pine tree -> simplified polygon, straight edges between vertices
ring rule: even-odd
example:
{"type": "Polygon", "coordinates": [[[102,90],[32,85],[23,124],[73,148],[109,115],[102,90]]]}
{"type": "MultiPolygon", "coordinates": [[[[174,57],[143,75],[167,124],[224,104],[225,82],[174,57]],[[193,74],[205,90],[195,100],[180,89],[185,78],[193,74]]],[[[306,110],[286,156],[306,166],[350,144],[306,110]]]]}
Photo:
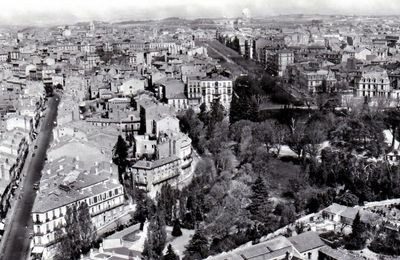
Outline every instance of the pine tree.
{"type": "Polygon", "coordinates": [[[232,95],[232,97],[230,107],[229,118],[230,124],[232,124],[240,120],[244,119],[243,101],[235,91],[232,95]]]}
{"type": "Polygon", "coordinates": [[[257,219],[261,219],[266,216],[265,215],[265,207],[268,203],[268,198],[269,194],[266,186],[263,179],[259,176],[254,183],[251,188],[252,189],[251,202],[249,206],[248,205],[248,209],[253,216],[257,219]]]}
{"type": "Polygon", "coordinates": [[[177,237],[181,236],[182,234],[181,227],[179,219],[175,219],[173,229],[171,233],[172,236],[177,237]]]}
{"type": "Polygon", "coordinates": [[[203,235],[202,231],[198,230],[196,230],[196,231],[189,243],[186,247],[186,251],[185,255],[190,259],[202,259],[206,258],[209,254],[209,247],[207,238],[203,235]]]}
{"type": "Polygon", "coordinates": [[[163,260],[179,260],[179,256],[177,256],[173,250],[172,246],[170,245],[172,244],[169,244],[167,250],[166,254],[164,255],[163,260]]]}
{"type": "Polygon", "coordinates": [[[210,111],[208,113],[208,124],[205,123],[207,127],[207,137],[210,139],[217,123],[222,121],[224,118],[224,107],[223,107],[218,99],[217,99],[212,102],[210,111]]]}
{"type": "Polygon", "coordinates": [[[119,181],[122,185],[123,183],[123,176],[126,170],[128,153],[128,148],[127,144],[121,135],[119,135],[118,138],[116,145],[114,146],[113,153],[113,161],[118,167],[119,181]]]}
{"type": "Polygon", "coordinates": [[[352,224],[352,232],[347,238],[346,244],[346,248],[350,250],[359,250],[364,248],[366,243],[367,236],[366,235],[366,228],[365,224],[361,222],[361,220],[359,212],[358,212],[355,217],[352,224]]]}

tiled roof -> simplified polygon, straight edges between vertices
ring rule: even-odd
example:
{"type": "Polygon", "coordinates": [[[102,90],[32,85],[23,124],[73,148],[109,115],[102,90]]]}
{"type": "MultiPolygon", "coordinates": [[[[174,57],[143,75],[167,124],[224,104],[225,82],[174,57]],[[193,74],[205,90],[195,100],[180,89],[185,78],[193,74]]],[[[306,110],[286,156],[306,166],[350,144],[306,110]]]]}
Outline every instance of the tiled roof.
{"type": "Polygon", "coordinates": [[[293,245],[300,253],[306,252],[320,247],[325,246],[325,243],[322,241],[317,233],[312,231],[308,231],[310,232],[306,232],[299,235],[288,238],[288,239],[293,245]]]}
{"type": "Polygon", "coordinates": [[[159,159],[154,161],[149,161],[141,160],[135,163],[132,167],[133,168],[146,169],[150,170],[151,169],[157,168],[166,164],[171,163],[175,161],[179,160],[179,157],[173,155],[173,156],[168,157],[159,159]]]}

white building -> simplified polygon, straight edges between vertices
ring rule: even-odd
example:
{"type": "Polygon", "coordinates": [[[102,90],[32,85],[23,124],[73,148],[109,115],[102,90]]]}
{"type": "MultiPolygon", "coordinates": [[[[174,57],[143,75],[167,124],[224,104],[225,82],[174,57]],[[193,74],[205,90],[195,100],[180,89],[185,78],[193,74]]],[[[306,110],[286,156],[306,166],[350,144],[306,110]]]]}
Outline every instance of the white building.
{"type": "Polygon", "coordinates": [[[388,76],[387,71],[380,68],[374,68],[370,69],[365,69],[360,72],[358,76],[355,80],[356,95],[359,97],[367,97],[374,98],[376,97],[389,98],[391,90],[390,81],[388,76]]]}
{"type": "Polygon", "coordinates": [[[209,110],[214,99],[215,101],[217,98],[227,111],[229,111],[233,90],[233,83],[231,79],[218,75],[213,75],[215,76],[199,78],[201,77],[188,77],[187,93],[189,101],[189,105],[194,106],[198,106],[204,103],[209,110]]]}
{"type": "Polygon", "coordinates": [[[66,223],[65,216],[67,212],[67,208],[73,205],[78,207],[82,202],[86,202],[89,207],[92,222],[97,230],[97,235],[101,234],[101,229],[115,220],[124,214],[124,194],[122,185],[117,182],[113,175],[115,166],[111,163],[102,163],[98,164],[85,171],[83,163],[73,158],[63,157],[50,163],[44,170],[39,192],[32,209],[33,230],[34,234],[32,242],[35,253],[40,252],[45,259],[51,258],[56,252],[55,239],[56,230],[63,227],[66,223]]]}

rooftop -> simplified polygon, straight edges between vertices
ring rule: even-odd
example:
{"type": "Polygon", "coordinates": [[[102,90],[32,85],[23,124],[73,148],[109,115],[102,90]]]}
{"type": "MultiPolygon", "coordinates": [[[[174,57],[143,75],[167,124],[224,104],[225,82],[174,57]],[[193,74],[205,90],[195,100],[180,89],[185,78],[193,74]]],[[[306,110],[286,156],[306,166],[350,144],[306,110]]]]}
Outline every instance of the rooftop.
{"type": "Polygon", "coordinates": [[[160,167],[162,166],[173,162],[179,160],[179,157],[173,155],[173,156],[168,157],[159,159],[154,161],[151,161],[141,160],[135,163],[132,167],[133,168],[145,169],[149,170],[160,167]]]}
{"type": "Polygon", "coordinates": [[[322,241],[317,233],[312,231],[308,231],[310,232],[306,232],[299,235],[288,238],[288,239],[299,252],[302,253],[321,247],[325,246],[325,243],[322,241]]]}

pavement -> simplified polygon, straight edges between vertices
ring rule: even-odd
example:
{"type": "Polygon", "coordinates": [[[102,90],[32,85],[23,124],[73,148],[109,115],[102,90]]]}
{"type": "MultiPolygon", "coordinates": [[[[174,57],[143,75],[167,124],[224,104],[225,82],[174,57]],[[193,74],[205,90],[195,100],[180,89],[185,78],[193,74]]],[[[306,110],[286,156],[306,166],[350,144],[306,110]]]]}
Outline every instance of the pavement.
{"type": "Polygon", "coordinates": [[[26,176],[23,182],[22,188],[20,192],[21,197],[19,200],[17,195],[14,197],[15,201],[13,206],[6,219],[12,219],[8,225],[6,220],[5,234],[3,235],[0,251],[0,259],[5,260],[13,260],[26,259],[30,251],[30,242],[29,233],[33,232],[31,213],[36,196],[36,190],[33,189],[33,184],[40,181],[41,177],[41,172],[45,163],[46,153],[52,138],[52,131],[54,127],[54,121],[56,121],[58,105],[60,101],[60,97],[56,94],[52,97],[48,98],[46,114],[44,118],[41,122],[41,128],[38,134],[36,141],[32,143],[26,162],[22,171],[21,176],[26,176]],[[35,144],[39,147],[36,149],[32,148],[35,144]]]}

